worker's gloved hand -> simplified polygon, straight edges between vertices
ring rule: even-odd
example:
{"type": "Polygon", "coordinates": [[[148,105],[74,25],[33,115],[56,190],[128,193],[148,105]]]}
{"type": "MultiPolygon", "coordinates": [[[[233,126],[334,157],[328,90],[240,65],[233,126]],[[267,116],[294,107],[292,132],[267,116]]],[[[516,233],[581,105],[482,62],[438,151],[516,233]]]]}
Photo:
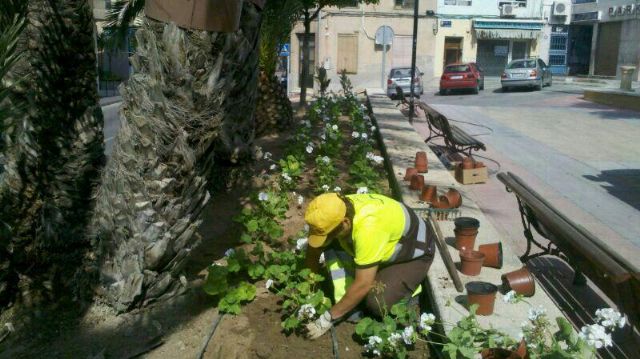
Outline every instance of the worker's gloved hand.
{"type": "Polygon", "coordinates": [[[317,339],[328,331],[332,326],[332,320],[330,312],[326,310],[326,312],[313,322],[306,324],[306,337],[309,339],[317,339]]]}

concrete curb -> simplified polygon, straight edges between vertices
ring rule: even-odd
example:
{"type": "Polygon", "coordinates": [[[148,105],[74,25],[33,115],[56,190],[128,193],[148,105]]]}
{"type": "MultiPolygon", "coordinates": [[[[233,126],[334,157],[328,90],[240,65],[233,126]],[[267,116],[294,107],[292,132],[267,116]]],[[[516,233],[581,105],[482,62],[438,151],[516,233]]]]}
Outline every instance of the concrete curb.
{"type": "Polygon", "coordinates": [[[625,92],[617,90],[609,90],[604,89],[600,90],[584,90],[584,99],[594,102],[614,107],[640,111],[640,93],[636,92],[625,92]]]}

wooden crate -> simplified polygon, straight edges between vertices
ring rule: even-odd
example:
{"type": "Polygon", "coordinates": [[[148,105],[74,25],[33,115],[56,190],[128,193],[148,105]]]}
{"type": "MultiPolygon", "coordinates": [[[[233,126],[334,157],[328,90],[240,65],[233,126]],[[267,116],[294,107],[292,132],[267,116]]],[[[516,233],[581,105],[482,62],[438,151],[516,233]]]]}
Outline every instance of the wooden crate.
{"type": "Polygon", "coordinates": [[[456,180],[460,183],[467,185],[468,184],[485,183],[488,179],[488,174],[487,167],[476,168],[472,169],[463,169],[460,165],[456,169],[456,180]]]}

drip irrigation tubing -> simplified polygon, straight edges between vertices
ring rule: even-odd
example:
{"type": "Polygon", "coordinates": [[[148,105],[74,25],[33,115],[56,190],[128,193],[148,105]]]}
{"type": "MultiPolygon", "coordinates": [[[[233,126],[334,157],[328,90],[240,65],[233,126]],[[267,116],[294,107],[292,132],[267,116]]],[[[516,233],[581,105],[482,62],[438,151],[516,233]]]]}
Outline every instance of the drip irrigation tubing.
{"type": "Polygon", "coordinates": [[[481,155],[473,154],[473,157],[477,157],[490,161],[494,163],[498,166],[497,171],[498,172],[500,172],[501,168],[501,164],[498,161],[491,158],[487,157],[481,155]]]}
{"type": "Polygon", "coordinates": [[[331,335],[333,351],[333,355],[334,359],[339,359],[339,350],[337,336],[335,328],[335,326],[332,326],[331,329],[331,335]]]}
{"type": "Polygon", "coordinates": [[[207,336],[203,342],[199,353],[197,357],[198,359],[202,359],[207,347],[217,328],[220,322],[222,321],[224,314],[218,314],[214,319],[212,323],[210,331],[207,336]]]}

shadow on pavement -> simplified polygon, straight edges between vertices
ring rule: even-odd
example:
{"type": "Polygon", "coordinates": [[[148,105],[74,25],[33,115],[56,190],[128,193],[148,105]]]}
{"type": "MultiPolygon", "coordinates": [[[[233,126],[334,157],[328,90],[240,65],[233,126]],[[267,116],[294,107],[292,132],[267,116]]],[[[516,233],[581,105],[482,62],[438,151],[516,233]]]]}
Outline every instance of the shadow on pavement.
{"type": "Polygon", "coordinates": [[[628,120],[640,120],[640,112],[635,111],[627,109],[623,109],[619,108],[591,102],[585,100],[581,102],[573,105],[571,107],[590,110],[594,110],[591,113],[598,116],[602,119],[609,120],[617,120],[621,119],[628,120]]]}
{"type": "Polygon", "coordinates": [[[588,175],[582,176],[590,181],[602,183],[601,187],[607,190],[608,193],[631,206],[637,210],[640,210],[640,169],[616,169],[602,171],[598,176],[588,175]]]}
{"type": "MultiPolygon", "coordinates": [[[[572,284],[574,271],[567,263],[557,258],[548,256],[544,256],[529,260],[527,266],[550,297],[579,331],[582,326],[594,323],[595,311],[600,308],[612,307],[604,298],[603,294],[597,290],[594,284],[589,281],[587,285],[576,285],[572,284]]],[[[640,334],[627,324],[625,328],[616,330],[613,335],[614,345],[606,350],[602,349],[597,352],[600,358],[631,359],[640,357],[640,334]]],[[[549,318],[554,322],[554,318],[549,318]]]]}

